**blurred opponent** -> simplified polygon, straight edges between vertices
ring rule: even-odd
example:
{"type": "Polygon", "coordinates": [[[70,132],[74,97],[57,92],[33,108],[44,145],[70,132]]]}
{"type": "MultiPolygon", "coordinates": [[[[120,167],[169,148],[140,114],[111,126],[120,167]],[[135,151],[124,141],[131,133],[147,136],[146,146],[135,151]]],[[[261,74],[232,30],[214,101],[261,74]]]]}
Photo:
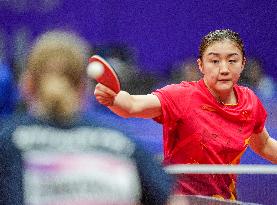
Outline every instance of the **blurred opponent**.
{"type": "Polygon", "coordinates": [[[165,204],[170,194],[171,188],[171,179],[163,170],[152,157],[131,140],[125,133],[111,128],[102,126],[102,122],[88,121],[82,117],[82,109],[84,102],[84,93],[87,82],[85,68],[88,59],[87,52],[87,43],[80,37],[75,34],[65,31],[56,30],[45,33],[36,40],[28,57],[27,67],[21,81],[22,89],[28,109],[27,113],[18,114],[5,122],[0,138],[0,203],[6,205],[29,204],[35,205],[50,204],[82,205],[93,204],[165,204]]]}

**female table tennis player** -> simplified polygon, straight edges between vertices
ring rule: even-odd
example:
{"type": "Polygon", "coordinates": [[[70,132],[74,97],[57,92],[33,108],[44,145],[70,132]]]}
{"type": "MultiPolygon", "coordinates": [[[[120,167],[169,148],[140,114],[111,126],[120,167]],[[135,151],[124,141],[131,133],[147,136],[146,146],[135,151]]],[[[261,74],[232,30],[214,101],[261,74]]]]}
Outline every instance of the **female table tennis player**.
{"type": "MultiPolygon", "coordinates": [[[[198,67],[203,74],[203,78],[197,82],[183,82],[166,86],[147,95],[131,95],[123,90],[117,94],[101,84],[97,84],[94,93],[98,101],[120,116],[126,117],[152,118],[163,125],[164,155],[164,164],[238,164],[242,155],[249,145],[255,152],[273,163],[277,163],[277,141],[270,137],[265,127],[267,113],[257,96],[248,88],[240,86],[237,83],[246,62],[244,44],[238,33],[228,29],[211,31],[202,40],[199,49],[198,67]]],[[[178,182],[174,191],[179,194],[202,195],[231,199],[236,199],[236,175],[194,175],[178,175],[178,182]]]]}

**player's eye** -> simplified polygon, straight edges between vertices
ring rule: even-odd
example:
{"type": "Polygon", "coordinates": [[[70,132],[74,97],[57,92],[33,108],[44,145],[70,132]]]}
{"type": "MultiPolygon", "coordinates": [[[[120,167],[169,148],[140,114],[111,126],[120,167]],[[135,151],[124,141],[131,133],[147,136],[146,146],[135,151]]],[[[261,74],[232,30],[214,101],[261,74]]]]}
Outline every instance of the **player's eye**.
{"type": "Polygon", "coordinates": [[[219,60],[212,60],[210,61],[214,64],[218,64],[219,62],[219,60]]]}
{"type": "Polygon", "coordinates": [[[229,60],[229,63],[236,63],[238,61],[236,60],[229,60]]]}

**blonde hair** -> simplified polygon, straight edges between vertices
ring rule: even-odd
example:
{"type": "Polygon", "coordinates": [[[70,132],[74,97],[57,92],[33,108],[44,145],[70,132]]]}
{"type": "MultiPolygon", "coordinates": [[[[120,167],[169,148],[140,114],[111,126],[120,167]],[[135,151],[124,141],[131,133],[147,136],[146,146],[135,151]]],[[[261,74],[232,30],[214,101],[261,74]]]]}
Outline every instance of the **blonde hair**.
{"type": "Polygon", "coordinates": [[[40,114],[43,116],[54,120],[63,121],[67,120],[73,117],[75,113],[79,111],[80,107],[80,89],[84,80],[86,62],[87,62],[89,48],[86,46],[88,45],[85,41],[75,34],[64,31],[55,30],[55,31],[46,32],[37,39],[34,44],[29,55],[27,63],[27,72],[30,76],[33,84],[34,89],[33,93],[37,99],[36,98],[36,103],[40,110],[40,114]]]}

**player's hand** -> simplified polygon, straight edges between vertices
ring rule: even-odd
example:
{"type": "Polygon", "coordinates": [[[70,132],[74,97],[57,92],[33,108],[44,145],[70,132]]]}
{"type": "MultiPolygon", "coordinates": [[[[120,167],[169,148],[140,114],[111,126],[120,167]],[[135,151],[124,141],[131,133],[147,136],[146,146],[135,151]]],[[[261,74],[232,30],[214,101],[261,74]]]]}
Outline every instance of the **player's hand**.
{"type": "Polygon", "coordinates": [[[117,95],[114,91],[100,83],[98,83],[95,87],[94,94],[98,102],[103,105],[108,106],[112,106],[114,103],[115,98],[117,95]]]}

